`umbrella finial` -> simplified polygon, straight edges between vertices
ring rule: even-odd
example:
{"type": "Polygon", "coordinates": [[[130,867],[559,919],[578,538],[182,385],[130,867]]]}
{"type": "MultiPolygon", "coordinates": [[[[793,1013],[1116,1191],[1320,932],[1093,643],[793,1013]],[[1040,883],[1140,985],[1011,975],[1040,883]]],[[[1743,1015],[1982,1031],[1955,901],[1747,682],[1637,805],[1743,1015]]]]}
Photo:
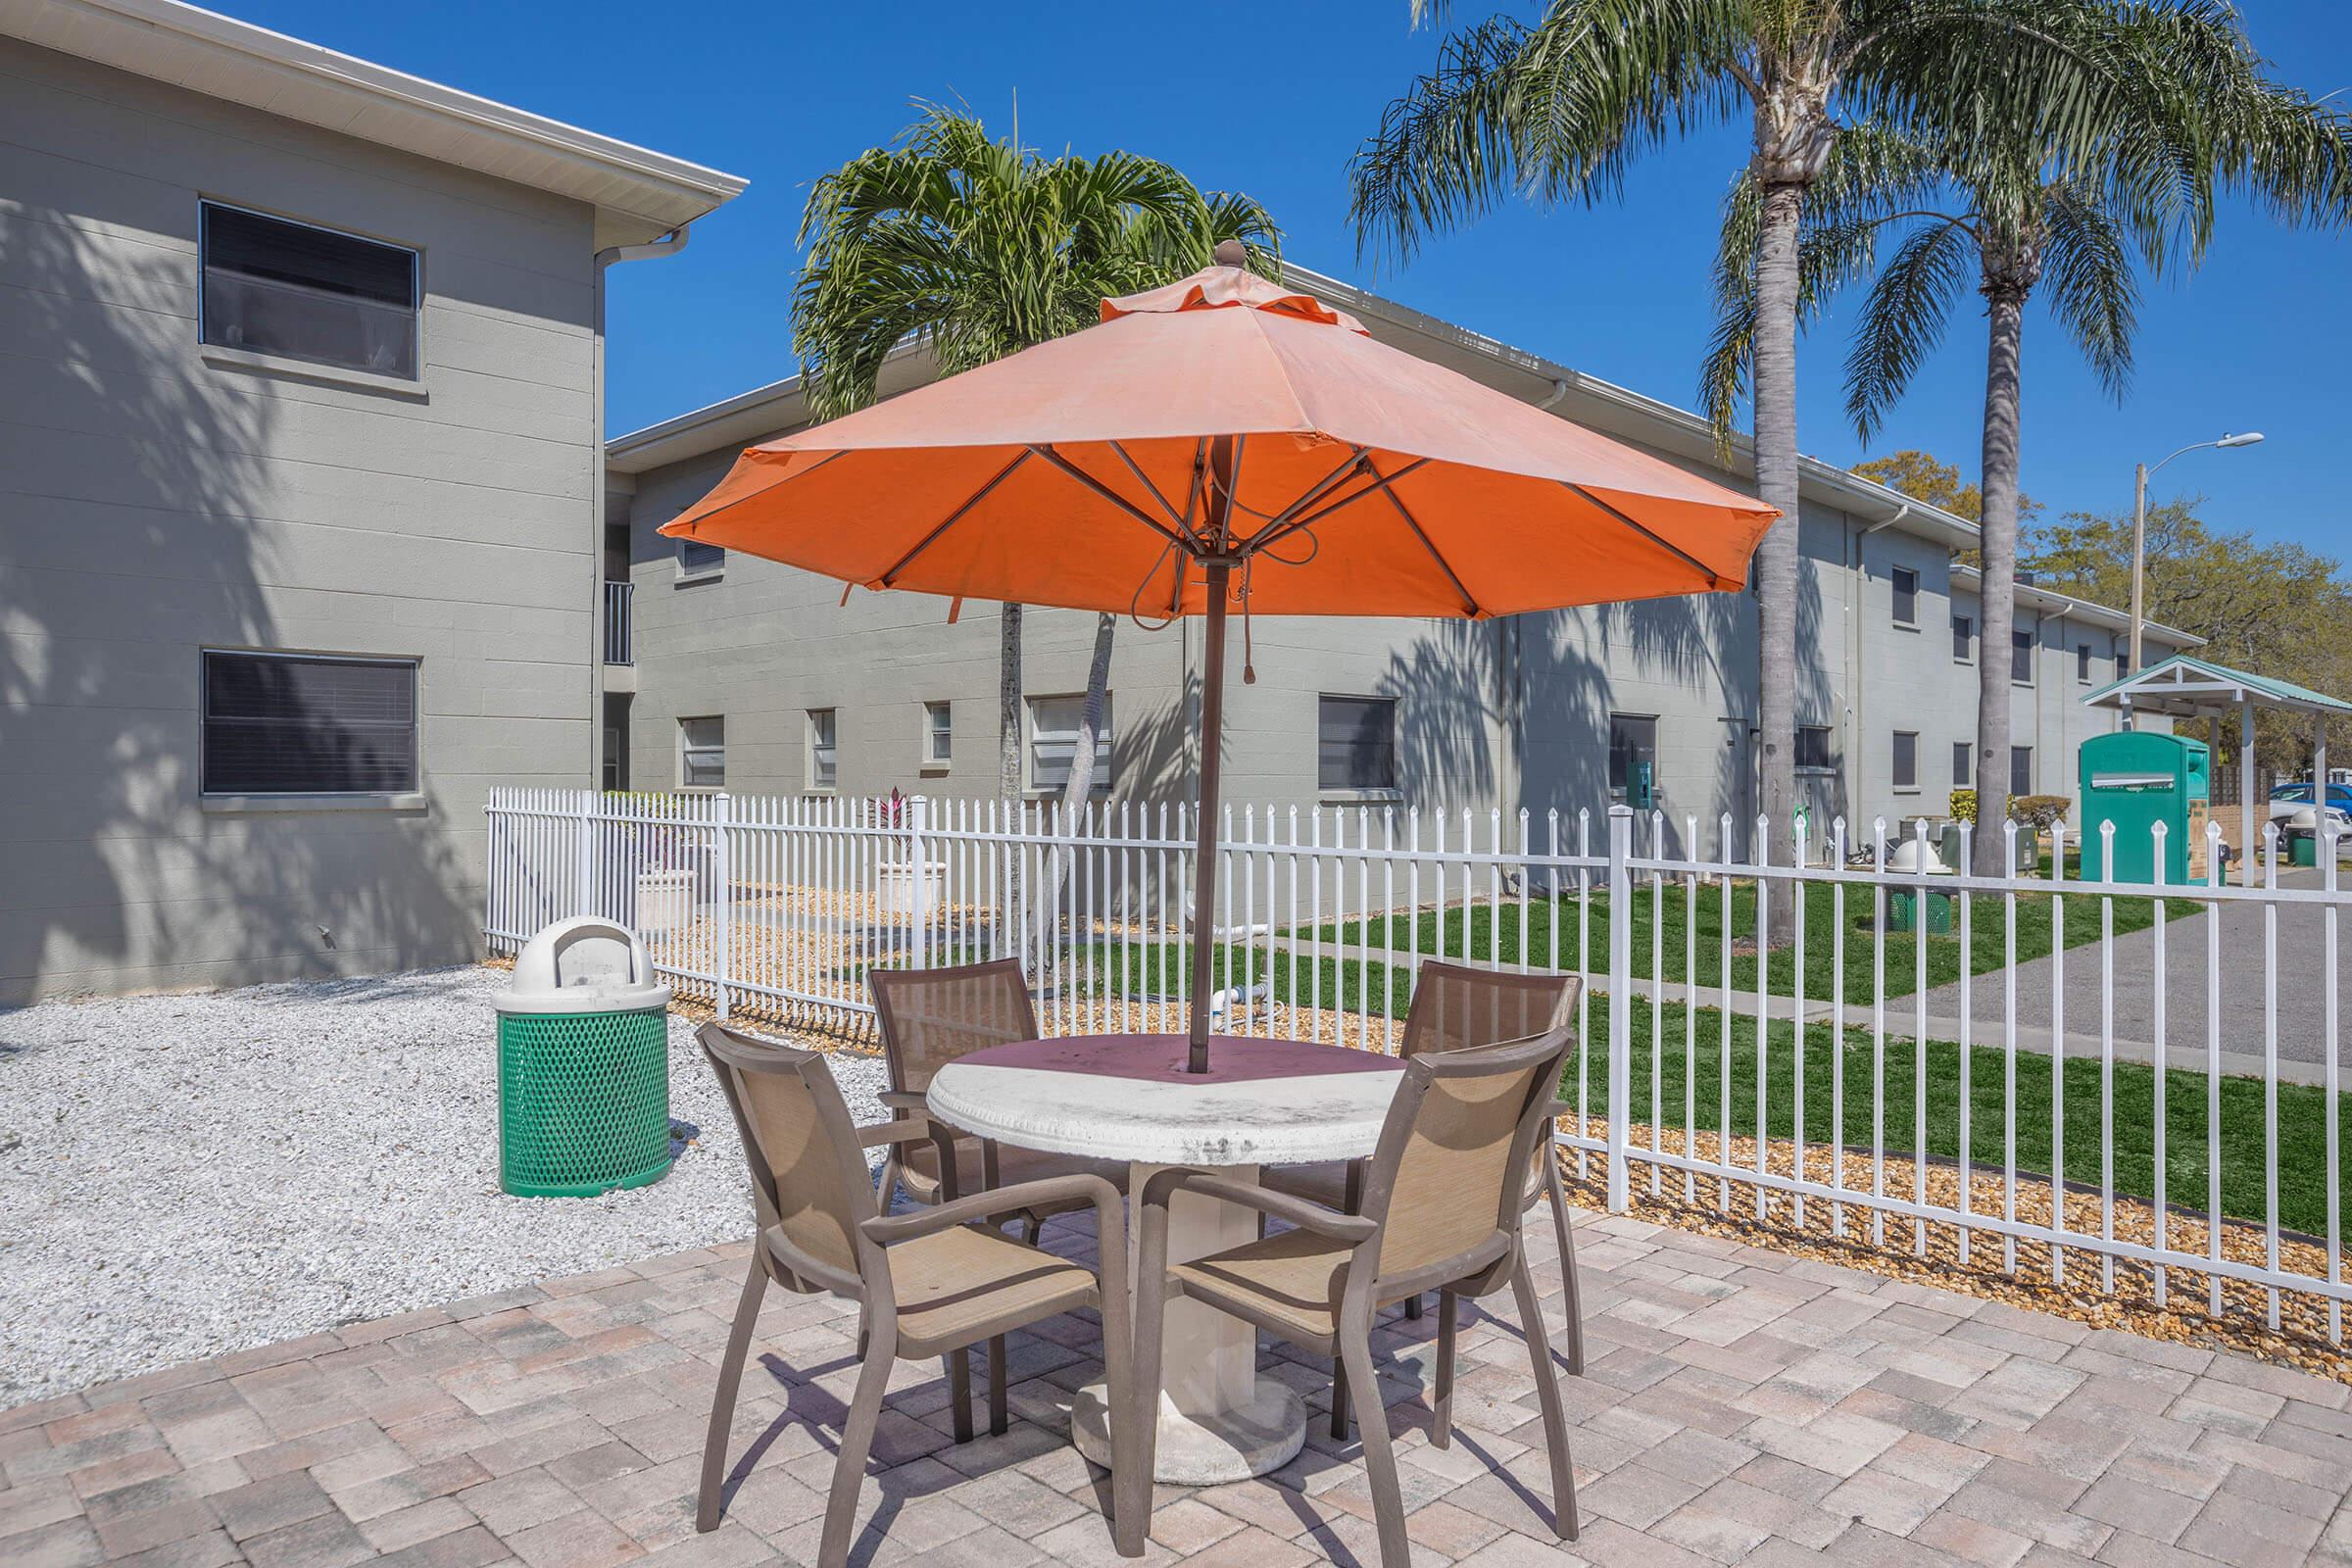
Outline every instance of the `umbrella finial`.
{"type": "Polygon", "coordinates": [[[1247,251],[1243,243],[1235,238],[1218,241],[1214,249],[1213,256],[1214,265],[1236,269],[1245,269],[1247,265],[1247,251]]]}

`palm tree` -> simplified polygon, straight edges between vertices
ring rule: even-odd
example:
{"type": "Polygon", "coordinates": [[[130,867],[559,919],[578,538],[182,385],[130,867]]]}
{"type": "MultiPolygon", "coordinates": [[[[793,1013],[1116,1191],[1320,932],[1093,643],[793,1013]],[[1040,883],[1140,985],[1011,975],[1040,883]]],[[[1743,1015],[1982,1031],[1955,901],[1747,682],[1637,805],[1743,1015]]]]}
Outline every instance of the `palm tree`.
{"type": "MultiPolygon", "coordinates": [[[[810,414],[826,419],[873,402],[881,368],[892,351],[909,339],[927,348],[942,373],[956,373],[1096,322],[1101,299],[1154,287],[1208,266],[1220,240],[1242,241],[1253,270],[1279,275],[1279,231],[1262,206],[1245,195],[1202,190],[1165,163],[1123,152],[1047,159],[1017,141],[991,138],[978,119],[958,109],[918,102],[919,118],[893,146],[866,151],[815,181],[800,228],[808,255],[793,300],[793,324],[810,414]]],[[[1021,794],[1021,606],[1005,604],[1001,624],[1000,792],[1008,803],[1021,794]]],[[[1063,799],[1084,804],[1095,774],[1116,615],[1099,616],[1079,738],[1063,799]]]]}
{"type": "MultiPolygon", "coordinates": [[[[1637,154],[1700,125],[1747,116],[1753,131],[1745,176],[1759,211],[1754,256],[1754,466],[1758,494],[1783,514],[1758,550],[1755,564],[1760,641],[1759,698],[1764,814],[1785,829],[1794,806],[1798,462],[1793,363],[1799,301],[1798,230],[1807,197],[1850,120],[1882,115],[1902,127],[1958,135],[1981,116],[1994,122],[2021,112],[2019,85],[2030,79],[2080,82],[2070,51],[2045,26],[2047,16],[2092,0],[1550,0],[1532,25],[1499,16],[1448,39],[1437,67],[1395,102],[1350,163],[1351,208],[1360,245],[1383,245],[1402,260],[1430,233],[1459,225],[1514,195],[1592,203],[1618,193],[1637,154]]],[[[2051,92],[2038,106],[2060,131],[2085,101],[2051,92]]]]}
{"type": "MultiPolygon", "coordinates": [[[[2352,122],[2267,78],[2233,13],[2220,5],[2155,0],[2099,18],[2070,33],[2070,46],[2110,84],[2088,145],[2063,146],[2032,114],[1996,125],[1992,133],[1932,144],[1875,124],[1847,133],[1817,185],[1800,242],[1799,314],[1811,314],[1839,283],[1871,273],[1883,231],[1902,225],[1890,257],[1869,287],[1845,366],[1846,411],[1867,442],[1940,337],[1971,274],[1986,306],[1987,363],[1983,414],[1981,631],[1975,781],[1979,823],[1971,868],[1980,875],[2001,874],[2010,778],[2011,660],[2021,466],[2022,353],[2027,306],[2035,296],[2119,403],[2130,379],[2140,270],[2155,273],[2178,257],[2194,266],[2211,235],[2217,189],[2240,184],[2286,220],[2341,220],[2352,212],[2352,122]]],[[[1717,429],[1729,428],[1758,315],[1748,267],[1760,220],[1750,192],[1733,191],[1716,274],[1719,325],[1701,381],[1717,429]]]]}

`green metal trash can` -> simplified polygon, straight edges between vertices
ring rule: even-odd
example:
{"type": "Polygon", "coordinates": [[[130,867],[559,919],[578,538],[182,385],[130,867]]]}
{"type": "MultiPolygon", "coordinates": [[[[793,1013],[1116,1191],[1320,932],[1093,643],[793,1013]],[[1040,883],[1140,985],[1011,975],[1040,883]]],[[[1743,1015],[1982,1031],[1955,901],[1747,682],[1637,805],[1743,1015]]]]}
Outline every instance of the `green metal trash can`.
{"type": "Polygon", "coordinates": [[[584,1197],[652,1183],[671,1165],[667,1064],[667,986],[656,983],[643,945],[624,928],[590,917],[558,922],[531,939],[517,956],[513,985],[497,995],[501,1187],[508,1194],[531,1197],[584,1197]]]}
{"type": "Polygon", "coordinates": [[[2289,834],[2289,863],[2298,867],[2315,867],[2318,863],[2317,833],[2309,831],[2296,831],[2289,834]]]}
{"type": "Polygon", "coordinates": [[[1910,891],[1890,891],[1888,897],[1888,925],[1890,931],[1901,933],[1913,932],[1921,927],[1918,905],[1925,905],[1925,928],[1930,935],[1949,935],[1953,925],[1952,895],[1932,891],[1922,896],[1910,891]]]}

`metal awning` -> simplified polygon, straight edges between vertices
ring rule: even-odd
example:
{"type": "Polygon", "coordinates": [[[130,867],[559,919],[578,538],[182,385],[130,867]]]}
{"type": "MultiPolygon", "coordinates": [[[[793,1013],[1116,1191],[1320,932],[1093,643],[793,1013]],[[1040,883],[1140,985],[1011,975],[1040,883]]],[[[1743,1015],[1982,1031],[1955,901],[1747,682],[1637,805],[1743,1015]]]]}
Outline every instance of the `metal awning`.
{"type": "MultiPolygon", "coordinates": [[[[2352,713],[2352,704],[2283,680],[2232,668],[2187,654],[2176,654],[2083,696],[2086,705],[2122,710],[2128,724],[2140,714],[2173,717],[2217,717],[2233,711],[2237,716],[2242,776],[2238,792],[2240,825],[2235,842],[2242,885],[2253,886],[2257,857],[2248,851],[2258,844],[2251,762],[2255,750],[2255,711],[2264,708],[2328,718],[2352,713]]],[[[2324,783],[2328,775],[2325,722],[2318,726],[2314,749],[2314,778],[2324,783]]]]}
{"type": "Polygon", "coordinates": [[[2080,699],[2086,705],[2180,717],[2204,716],[2240,710],[2249,705],[2327,716],[2352,715],[2352,703],[2273,677],[2228,667],[2188,654],[2176,654],[2105,685],[2080,699]]]}

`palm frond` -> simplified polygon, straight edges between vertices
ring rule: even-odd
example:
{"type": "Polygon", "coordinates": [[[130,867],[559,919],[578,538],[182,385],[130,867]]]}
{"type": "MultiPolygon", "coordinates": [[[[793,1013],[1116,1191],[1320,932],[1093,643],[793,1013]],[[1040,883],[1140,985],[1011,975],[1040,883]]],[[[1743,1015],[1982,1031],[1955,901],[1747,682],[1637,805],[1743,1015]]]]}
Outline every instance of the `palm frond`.
{"type": "Polygon", "coordinates": [[[2120,402],[2130,379],[2138,292],[2130,240],[2094,194],[2062,185],[2050,189],[2045,206],[2047,237],[2042,286],[2048,308],[2089,363],[2108,395],[2120,402]]]}
{"type": "Polygon", "coordinates": [[[1923,361],[1942,339],[1952,303],[1970,277],[1974,234],[1965,219],[1948,217],[1926,220],[1904,238],[1868,292],[1845,367],[1846,411],[1862,438],[1869,441],[1923,361]]]}

